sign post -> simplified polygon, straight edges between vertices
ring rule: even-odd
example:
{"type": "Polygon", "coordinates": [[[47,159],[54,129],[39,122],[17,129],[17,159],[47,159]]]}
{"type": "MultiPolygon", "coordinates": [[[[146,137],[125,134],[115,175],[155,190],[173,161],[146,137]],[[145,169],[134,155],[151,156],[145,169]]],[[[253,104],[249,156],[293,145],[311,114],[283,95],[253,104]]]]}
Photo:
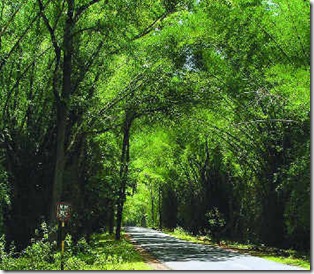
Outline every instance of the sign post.
{"type": "Polygon", "coordinates": [[[63,220],[61,223],[61,267],[60,265],[61,270],[64,270],[64,259],[63,261],[64,253],[64,233],[65,235],[64,231],[65,223],[63,220]]]}
{"type": "Polygon", "coordinates": [[[64,248],[65,232],[64,230],[65,226],[65,222],[68,221],[71,215],[71,207],[69,203],[62,202],[58,202],[56,206],[56,215],[57,219],[61,222],[61,228],[59,222],[59,227],[61,242],[61,264],[60,266],[61,270],[64,270],[64,263],[63,259],[64,255],[64,248]]]}

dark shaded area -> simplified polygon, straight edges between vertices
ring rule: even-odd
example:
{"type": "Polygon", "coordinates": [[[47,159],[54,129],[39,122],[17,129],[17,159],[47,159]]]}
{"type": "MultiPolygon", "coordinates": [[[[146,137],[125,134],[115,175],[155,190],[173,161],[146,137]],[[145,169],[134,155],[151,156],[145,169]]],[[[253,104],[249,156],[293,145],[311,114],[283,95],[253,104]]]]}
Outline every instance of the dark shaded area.
{"type": "MultiPolygon", "coordinates": [[[[6,141],[8,147],[6,164],[8,172],[8,177],[11,184],[10,192],[11,200],[11,204],[6,208],[4,216],[4,223],[7,245],[10,245],[13,241],[18,251],[25,247],[30,243],[30,239],[35,236],[35,229],[39,228],[41,223],[47,219],[50,205],[50,197],[52,180],[53,164],[51,160],[54,156],[49,147],[54,145],[53,140],[45,137],[40,148],[33,139],[29,140],[26,136],[17,133],[6,141]]],[[[53,134],[53,129],[48,133],[53,134]]]]}
{"type": "Polygon", "coordinates": [[[177,224],[176,217],[178,213],[178,203],[174,188],[172,186],[168,185],[164,185],[162,189],[162,196],[161,211],[160,213],[162,221],[161,220],[161,225],[170,229],[172,229],[176,228],[177,224]]]}
{"type": "MultiPolygon", "coordinates": [[[[54,225],[49,219],[51,200],[52,182],[54,167],[54,142],[53,138],[49,138],[51,133],[54,137],[54,131],[47,131],[47,135],[40,147],[36,145],[35,141],[31,142],[25,140],[23,136],[17,134],[15,138],[7,141],[9,146],[6,163],[9,177],[11,204],[5,208],[4,215],[4,225],[7,247],[8,249],[13,242],[17,251],[21,251],[31,243],[31,238],[36,238],[35,230],[40,228],[42,221],[54,225]]],[[[105,228],[108,232],[113,233],[114,206],[115,201],[112,195],[113,190],[111,186],[106,185],[103,174],[99,173],[103,171],[100,157],[101,151],[99,145],[92,142],[88,142],[83,138],[79,138],[79,140],[70,152],[64,175],[65,182],[61,199],[70,203],[72,207],[72,215],[67,225],[67,229],[72,235],[74,242],[84,236],[88,239],[91,234],[105,228]],[[90,152],[94,156],[86,157],[90,152]]],[[[51,240],[57,240],[58,235],[54,233],[50,233],[51,240]]]]}

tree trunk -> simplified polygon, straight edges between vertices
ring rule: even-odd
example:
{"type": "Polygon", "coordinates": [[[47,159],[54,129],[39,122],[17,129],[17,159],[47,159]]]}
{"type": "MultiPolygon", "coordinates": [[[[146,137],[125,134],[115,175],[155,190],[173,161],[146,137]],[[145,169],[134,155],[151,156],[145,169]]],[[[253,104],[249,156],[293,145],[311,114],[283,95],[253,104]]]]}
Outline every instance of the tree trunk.
{"type": "Polygon", "coordinates": [[[127,178],[128,174],[129,156],[129,146],[130,130],[133,119],[133,115],[128,115],[127,111],[123,129],[124,136],[123,134],[122,152],[121,156],[120,177],[120,187],[118,200],[117,204],[116,229],[115,239],[118,240],[121,238],[121,228],[123,212],[123,209],[126,197],[127,178]]]}
{"type": "Polygon", "coordinates": [[[50,217],[50,222],[54,223],[56,203],[60,201],[61,197],[63,181],[63,177],[65,166],[65,147],[66,125],[66,111],[64,107],[58,108],[57,131],[56,155],[54,175],[52,194],[52,199],[50,217]]]}
{"type": "Polygon", "coordinates": [[[116,240],[120,240],[121,236],[121,226],[122,222],[123,208],[124,202],[122,200],[121,196],[119,199],[121,199],[118,203],[117,206],[117,212],[116,225],[116,229],[115,238],[116,240]]]}
{"type": "Polygon", "coordinates": [[[55,222],[55,210],[56,202],[60,201],[62,193],[63,181],[63,173],[64,175],[66,157],[65,152],[65,148],[67,129],[68,108],[68,104],[70,96],[72,92],[72,85],[71,81],[72,69],[73,41],[73,37],[72,32],[74,25],[73,17],[74,5],[74,0],[68,0],[67,18],[65,24],[63,39],[63,47],[64,55],[63,53],[62,84],[62,91],[60,97],[56,97],[57,111],[57,134],[56,155],[54,177],[52,189],[51,211],[50,214],[50,222],[53,223],[55,222]]]}
{"type": "Polygon", "coordinates": [[[151,182],[149,184],[150,188],[151,202],[151,206],[152,222],[152,226],[155,227],[155,215],[154,200],[155,200],[153,190],[153,186],[151,182]]]}
{"type": "Polygon", "coordinates": [[[114,208],[112,203],[110,202],[109,208],[108,211],[108,230],[110,235],[112,235],[114,232],[114,208]]]}
{"type": "Polygon", "coordinates": [[[162,230],[162,199],[161,201],[162,197],[161,186],[159,185],[158,193],[159,195],[158,201],[159,219],[159,229],[162,230]]]}

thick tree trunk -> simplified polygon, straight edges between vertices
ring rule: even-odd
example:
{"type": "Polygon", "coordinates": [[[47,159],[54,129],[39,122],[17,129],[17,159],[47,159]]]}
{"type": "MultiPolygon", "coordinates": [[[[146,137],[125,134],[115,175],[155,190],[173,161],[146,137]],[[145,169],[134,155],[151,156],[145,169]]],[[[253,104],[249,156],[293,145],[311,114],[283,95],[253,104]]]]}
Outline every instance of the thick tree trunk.
{"type": "Polygon", "coordinates": [[[65,147],[66,125],[66,111],[64,107],[61,107],[61,109],[58,109],[57,132],[56,156],[55,165],[53,185],[52,193],[52,197],[50,217],[50,220],[53,224],[55,217],[55,208],[56,204],[61,198],[63,181],[63,177],[65,166],[65,147]]]}
{"type": "Polygon", "coordinates": [[[121,236],[121,229],[122,221],[123,209],[124,203],[121,197],[121,201],[118,202],[117,206],[117,210],[116,225],[116,229],[115,238],[116,240],[120,240],[121,236]]]}
{"type": "Polygon", "coordinates": [[[62,83],[62,90],[61,95],[57,96],[56,100],[57,106],[57,137],[56,152],[55,167],[53,184],[52,189],[52,195],[50,217],[50,222],[53,223],[55,222],[55,210],[56,202],[60,201],[62,193],[63,182],[63,178],[65,167],[66,157],[65,152],[66,148],[65,148],[67,129],[68,108],[68,104],[70,96],[72,92],[72,85],[71,81],[72,67],[73,43],[73,37],[72,33],[74,25],[73,17],[74,5],[74,0],[68,0],[67,17],[64,30],[63,41],[63,61],[62,76],[63,74],[62,83]]]}
{"type": "Polygon", "coordinates": [[[124,135],[123,134],[122,152],[121,156],[120,177],[120,187],[118,200],[117,204],[116,227],[115,239],[118,240],[121,238],[121,228],[123,213],[123,209],[126,197],[127,178],[128,174],[129,159],[129,146],[130,130],[133,119],[131,114],[130,117],[127,112],[126,115],[123,131],[124,135]]]}

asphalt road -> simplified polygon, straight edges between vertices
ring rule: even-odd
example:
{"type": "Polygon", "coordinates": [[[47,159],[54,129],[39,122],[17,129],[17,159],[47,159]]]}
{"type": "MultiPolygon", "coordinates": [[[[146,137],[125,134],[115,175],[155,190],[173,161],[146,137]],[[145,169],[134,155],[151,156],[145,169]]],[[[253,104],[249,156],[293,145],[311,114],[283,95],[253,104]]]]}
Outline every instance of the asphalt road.
{"type": "Polygon", "coordinates": [[[151,229],[136,227],[125,227],[125,230],[135,242],[144,248],[163,264],[172,270],[306,270],[297,267],[281,264],[257,257],[224,250],[223,249],[208,245],[197,244],[177,239],[161,232],[151,229]]]}

